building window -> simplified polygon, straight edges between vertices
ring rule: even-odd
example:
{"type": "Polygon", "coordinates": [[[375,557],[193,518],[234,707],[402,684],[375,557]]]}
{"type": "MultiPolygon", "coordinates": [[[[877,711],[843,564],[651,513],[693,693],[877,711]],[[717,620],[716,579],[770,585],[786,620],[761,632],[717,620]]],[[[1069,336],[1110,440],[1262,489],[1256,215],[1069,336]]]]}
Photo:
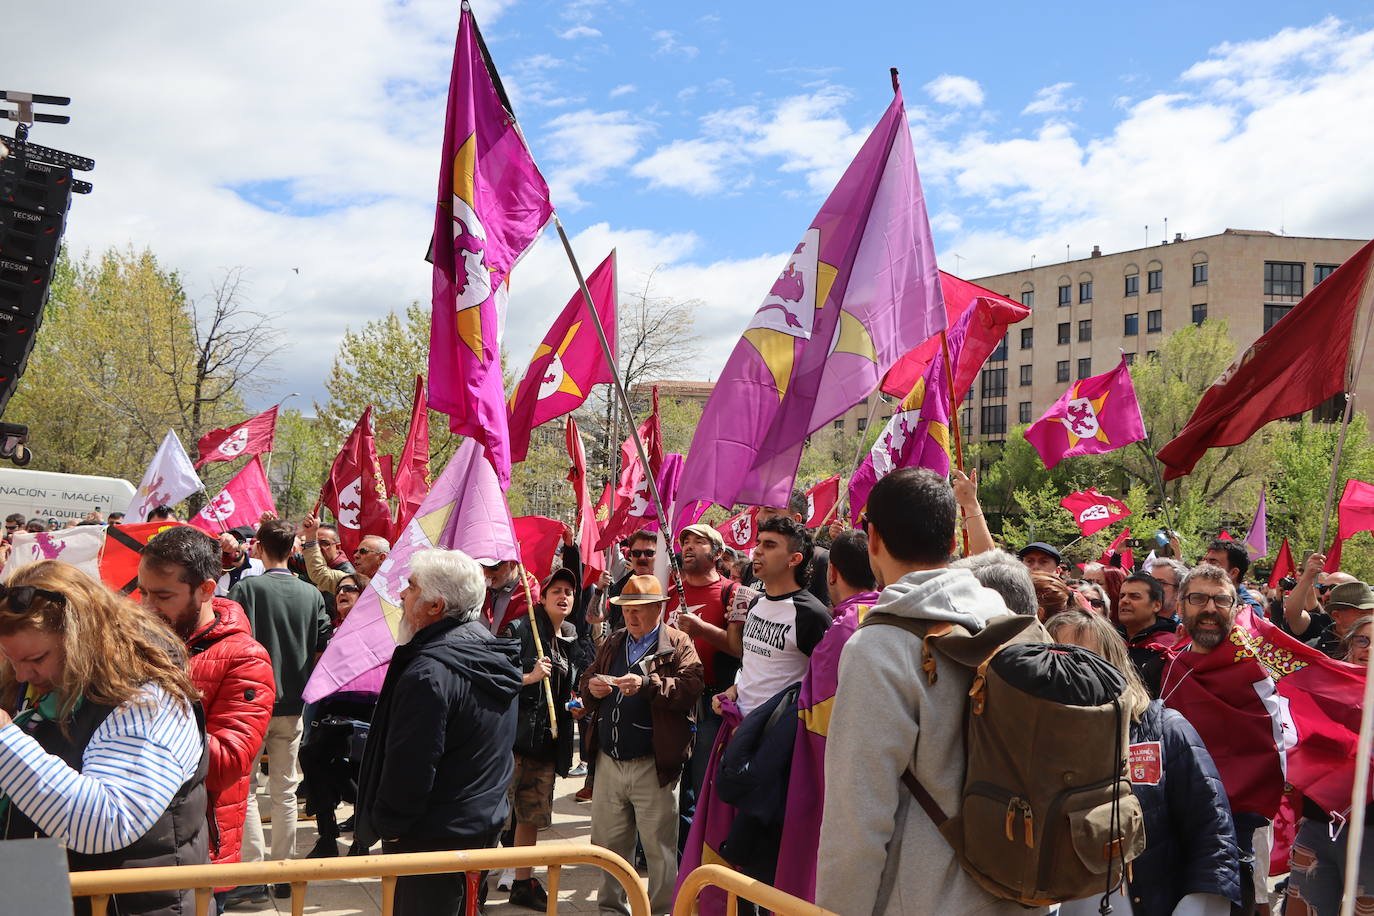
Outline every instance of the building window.
{"type": "Polygon", "coordinates": [[[1133,353],[1124,353],[1123,356],[1125,361],[1128,366],[1134,366],[1136,359],[1136,353],[1132,352],[1133,353]]]}
{"type": "Polygon", "coordinates": [[[1128,297],[1138,296],[1139,280],[1138,274],[1125,277],[1125,290],[1124,295],[1128,297]]]}
{"type": "Polygon", "coordinates": [[[1199,286],[1204,286],[1208,284],[1208,263],[1199,263],[1192,266],[1192,284],[1194,287],[1199,286]]]}
{"type": "Polygon", "coordinates": [[[981,374],[982,378],[982,398],[992,398],[1005,397],[1007,389],[1007,371],[1004,367],[1000,369],[984,369],[981,374]]]}
{"type": "Polygon", "coordinates": [[[1033,308],[1034,304],[1034,291],[1031,290],[1021,292],[1021,301],[1022,305],[1028,308],[1033,308]]]}
{"type": "Polygon", "coordinates": [[[1056,381],[1061,383],[1069,381],[1069,360],[1059,360],[1056,364],[1056,381]]]}
{"type": "Polygon", "coordinates": [[[1030,386],[1032,383],[1033,365],[1020,365],[1019,382],[1020,386],[1030,386]]]}
{"type": "Polygon", "coordinates": [[[961,412],[960,424],[962,429],[962,434],[965,439],[971,438],[973,432],[972,421],[972,408],[964,408],[961,412]]]}
{"type": "Polygon", "coordinates": [[[1284,296],[1301,297],[1303,293],[1303,278],[1304,264],[1287,262],[1264,262],[1264,296],[1284,296]]]}
{"type": "Polygon", "coordinates": [[[1192,305],[1192,322],[1196,325],[1200,325],[1206,320],[1208,307],[1206,303],[1192,305]]]}
{"type": "Polygon", "coordinates": [[[843,431],[844,426],[844,422],[842,418],[834,420],[832,425],[833,429],[837,431],[843,431]]]}
{"type": "Polygon", "coordinates": [[[1018,423],[1025,424],[1031,422],[1032,418],[1032,407],[1031,402],[1027,401],[1018,402],[1018,423]]]}
{"type": "Polygon", "coordinates": [[[1033,348],[1033,328],[1024,328],[1020,330],[1020,349],[1024,350],[1033,348]]]}
{"type": "Polygon", "coordinates": [[[1123,316],[1124,321],[1123,336],[1136,336],[1138,333],[1138,313],[1130,313],[1123,316]]]}
{"type": "Polygon", "coordinates": [[[1162,269],[1148,271],[1147,278],[1147,292],[1158,292],[1162,290],[1162,269]]]}
{"type": "Polygon", "coordinates": [[[1157,356],[1157,351],[1153,350],[1148,350],[1146,355],[1148,360],[1154,360],[1157,356]]]}
{"type": "Polygon", "coordinates": [[[1092,281],[1079,282],[1079,303],[1085,303],[1093,301],[1093,285],[1092,281]]]}
{"type": "Polygon", "coordinates": [[[1313,284],[1314,286],[1320,283],[1334,272],[1340,266],[1333,264],[1314,264],[1313,269],[1313,284]]]}
{"type": "Polygon", "coordinates": [[[1006,405],[986,405],[981,408],[981,431],[983,435],[1005,435],[1006,429],[1006,405]]]}
{"type": "Polygon", "coordinates": [[[1001,361],[1007,359],[1008,339],[1008,335],[1004,334],[1002,339],[989,358],[992,361],[1001,361]]]}
{"type": "Polygon", "coordinates": [[[1071,305],[1071,287],[1067,285],[1062,285],[1058,287],[1058,305],[1062,307],[1071,305]]]}
{"type": "Polygon", "coordinates": [[[1162,310],[1151,310],[1147,312],[1147,333],[1158,333],[1162,331],[1162,310]]]}
{"type": "Polygon", "coordinates": [[[973,395],[974,389],[971,384],[966,393],[964,399],[963,399],[965,403],[971,403],[973,399],[973,395]]]}
{"type": "Polygon", "coordinates": [[[1091,357],[1079,358],[1077,364],[1077,379],[1083,379],[1091,376],[1091,357]]]}
{"type": "Polygon", "coordinates": [[[1091,319],[1083,319],[1078,322],[1078,340],[1082,342],[1092,341],[1092,323],[1091,319]]]}
{"type": "Polygon", "coordinates": [[[1264,304],[1263,318],[1264,330],[1266,332],[1272,328],[1277,322],[1293,308],[1293,305],[1271,304],[1264,304]]]}
{"type": "Polygon", "coordinates": [[[867,426],[868,422],[867,417],[861,417],[857,419],[857,428],[860,433],[866,431],[867,426]]]}
{"type": "Polygon", "coordinates": [[[1058,344],[1068,344],[1070,341],[1070,323],[1064,322],[1058,324],[1058,344]]]}
{"type": "MultiPolygon", "coordinates": [[[[1343,419],[1346,403],[1346,394],[1338,393],[1315,407],[1312,411],[1312,419],[1316,422],[1333,423],[1343,419]]],[[[1314,283],[1321,282],[1314,278],[1314,283]]]]}

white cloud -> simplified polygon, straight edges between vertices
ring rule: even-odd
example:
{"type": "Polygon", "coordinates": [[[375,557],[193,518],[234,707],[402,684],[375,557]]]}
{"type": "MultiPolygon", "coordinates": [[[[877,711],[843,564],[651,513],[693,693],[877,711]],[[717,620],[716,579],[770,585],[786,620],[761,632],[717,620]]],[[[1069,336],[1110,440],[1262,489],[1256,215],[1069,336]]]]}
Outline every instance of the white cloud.
{"type": "Polygon", "coordinates": [[[660,30],[653,33],[651,37],[656,44],[656,53],[660,55],[678,55],[690,60],[696,57],[700,51],[697,47],[683,43],[678,40],[677,33],[669,30],[660,30]]]}
{"type": "Polygon", "coordinates": [[[559,33],[559,38],[569,40],[579,38],[590,38],[599,37],[603,34],[597,29],[583,25],[577,25],[559,33]]]}
{"type": "Polygon", "coordinates": [[[609,93],[609,97],[616,98],[628,94],[636,92],[638,88],[633,84],[621,84],[613,88],[609,93]]]}
{"type": "Polygon", "coordinates": [[[924,89],[936,103],[958,107],[982,107],[985,97],[983,89],[978,82],[967,77],[950,74],[942,74],[925,84],[924,89]]]}
{"type": "Polygon", "coordinates": [[[1022,115],[1033,114],[1049,114],[1063,111],[1078,110],[1082,104],[1082,98],[1066,98],[1065,94],[1075,85],[1071,82],[1060,82],[1037,90],[1035,97],[1022,111],[1022,115]]]}
{"type": "Polygon", "coordinates": [[[649,157],[635,164],[631,171],[634,176],[649,179],[650,186],[682,190],[695,195],[715,194],[724,186],[723,167],[734,158],[734,147],[731,143],[698,138],[690,140],[678,140],[658,149],[649,157]]]}
{"type": "Polygon", "coordinates": [[[651,128],[625,111],[599,112],[584,109],[557,117],[545,125],[553,131],[545,147],[550,152],[548,158],[558,165],[548,177],[555,204],[574,209],[583,203],[576,193],[579,186],[597,183],[614,170],[629,164],[636,156],[651,128]]]}

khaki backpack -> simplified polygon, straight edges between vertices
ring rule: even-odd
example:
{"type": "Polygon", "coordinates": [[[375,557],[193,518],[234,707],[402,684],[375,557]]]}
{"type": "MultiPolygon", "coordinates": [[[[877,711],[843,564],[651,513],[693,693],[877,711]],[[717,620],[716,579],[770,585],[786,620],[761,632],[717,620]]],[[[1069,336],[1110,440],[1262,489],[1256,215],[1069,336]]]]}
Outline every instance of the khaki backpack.
{"type": "Polygon", "coordinates": [[[965,710],[966,767],[958,811],[945,813],[908,767],[901,779],[954,850],[964,870],[990,894],[1028,906],[1040,906],[1105,894],[1119,885],[1129,862],[1145,849],[1143,815],[1127,776],[1128,717],[1119,700],[1126,682],[1102,657],[1079,647],[1055,645],[1036,618],[1010,615],[996,618],[975,635],[956,625],[870,612],[859,626],[895,626],[922,638],[922,673],[931,685],[939,678],[935,649],[948,661],[970,669],[974,675],[965,710]]]}

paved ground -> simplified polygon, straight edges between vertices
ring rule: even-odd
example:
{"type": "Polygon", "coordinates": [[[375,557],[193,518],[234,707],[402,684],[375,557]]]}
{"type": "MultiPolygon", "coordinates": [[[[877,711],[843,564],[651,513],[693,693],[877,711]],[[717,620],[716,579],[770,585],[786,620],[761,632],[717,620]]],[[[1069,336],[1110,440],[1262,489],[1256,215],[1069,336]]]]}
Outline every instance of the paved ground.
{"type": "MultiPolygon", "coordinates": [[[[378,880],[360,879],[311,883],[307,892],[305,912],[311,916],[380,916],[380,884],[378,880]]],[[[540,833],[539,844],[590,842],[590,803],[577,803],[572,796],[583,784],[582,778],[558,780],[555,792],[554,819],[552,826],[540,833]]],[[[559,911],[567,913],[596,913],[596,892],[600,882],[601,870],[588,866],[564,867],[560,878],[559,911]]],[[[507,893],[496,890],[493,877],[486,912],[495,916],[514,916],[535,911],[506,904],[507,893]]],[[[267,903],[238,905],[227,912],[249,914],[290,913],[290,900],[271,898],[267,903]]],[[[309,851],[316,841],[314,821],[300,820],[298,827],[297,846],[300,856],[309,851]]],[[[266,794],[259,797],[264,818],[269,815],[270,807],[266,794]]],[[[348,806],[340,806],[338,817],[341,821],[352,813],[348,806]]],[[[535,870],[536,877],[546,884],[541,870],[535,870]]],[[[265,824],[264,829],[270,832],[271,824],[265,824]]]]}

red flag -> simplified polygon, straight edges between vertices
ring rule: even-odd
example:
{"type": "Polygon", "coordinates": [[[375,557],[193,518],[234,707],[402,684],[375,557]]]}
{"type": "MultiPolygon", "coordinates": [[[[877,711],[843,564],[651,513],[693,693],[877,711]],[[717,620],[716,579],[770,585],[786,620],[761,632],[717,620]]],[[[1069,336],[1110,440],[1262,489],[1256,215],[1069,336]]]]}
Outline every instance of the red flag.
{"type": "Polygon", "coordinates": [[[155,521],[143,523],[110,525],[105,528],[105,543],[101,550],[99,560],[100,578],[109,588],[138,600],[139,595],[136,588],[141,551],[151,538],[167,528],[183,526],[181,521],[155,521]]]}
{"type": "Polygon", "coordinates": [[[1082,536],[1087,537],[1132,514],[1124,502],[1100,493],[1095,488],[1091,487],[1086,490],[1072,493],[1061,500],[1060,504],[1072,514],[1082,536]]]}
{"type": "Polygon", "coordinates": [[[1289,544],[1288,539],[1284,537],[1272,571],[1266,586],[1271,589],[1278,587],[1279,581],[1286,576],[1294,575],[1296,569],[1289,544]]]}
{"type": "Polygon", "coordinates": [[[576,508],[577,540],[581,548],[583,565],[589,570],[587,578],[592,579],[605,570],[604,554],[595,547],[601,535],[595,508],[591,504],[586,475],[586,466],[584,445],[575,419],[569,417],[565,430],[565,439],[570,461],[570,468],[567,478],[573,488],[576,508]]]}
{"type": "Polygon", "coordinates": [[[1224,529],[1219,532],[1218,538],[1219,540],[1230,541],[1234,540],[1227,530],[1224,529]]]}
{"type": "Polygon", "coordinates": [[[226,483],[225,487],[194,516],[190,519],[189,524],[215,536],[234,527],[248,526],[256,530],[262,514],[267,511],[276,512],[276,508],[260,458],[256,456],[226,483]]]}
{"type": "Polygon", "coordinates": [[[1343,545],[1343,540],[1338,533],[1334,536],[1332,545],[1327,554],[1327,559],[1322,571],[1326,573],[1334,573],[1340,571],[1341,556],[1343,545]]]}
{"type": "Polygon", "coordinates": [[[234,426],[210,431],[198,440],[198,459],[194,467],[198,470],[206,463],[220,461],[231,461],[245,455],[254,455],[272,451],[278,409],[278,405],[234,426]]]}
{"type": "Polygon", "coordinates": [[[616,491],[615,509],[602,531],[597,549],[602,550],[626,534],[631,533],[647,518],[655,515],[649,490],[649,474],[657,482],[664,460],[659,411],[658,388],[652,388],[652,409],[649,417],[639,426],[638,435],[643,443],[649,463],[648,473],[640,462],[633,435],[626,439],[621,446],[621,471],[616,491]]]}
{"type": "Polygon", "coordinates": [[[388,454],[380,454],[379,459],[383,482],[388,493],[394,493],[395,475],[395,457],[388,454]]]}
{"type": "MultiPolygon", "coordinates": [[[[981,312],[970,325],[955,371],[953,390],[961,395],[971,386],[979,370],[1003,338],[1009,325],[1019,322],[1030,314],[1030,309],[1010,299],[940,270],[940,283],[947,313],[947,327],[953,328],[964,312],[975,305],[981,312]]],[[[881,386],[883,392],[904,399],[923,375],[930,361],[941,353],[941,343],[937,335],[909,352],[894,364],[883,379],[881,386]]]]}
{"type": "Polygon", "coordinates": [[[717,528],[724,540],[725,545],[737,551],[751,551],[757,543],[757,522],[756,517],[757,507],[752,507],[737,514],[717,528]]]}
{"type": "Polygon", "coordinates": [[[525,516],[512,519],[523,565],[541,583],[552,571],[554,557],[567,526],[558,520],[540,516],[525,516]]]}
{"type": "MultiPolygon", "coordinates": [[[[527,454],[532,428],[569,413],[584,403],[593,385],[613,382],[614,377],[607,363],[580,289],[572,296],[535,352],[527,370],[510,399],[509,410],[511,462],[523,461],[527,454]]],[[[616,283],[615,254],[613,250],[585,280],[614,355],[616,335],[616,283]]]]}
{"type": "Polygon", "coordinates": [[[1047,468],[1052,468],[1065,457],[1106,453],[1145,438],[1143,420],[1130,376],[1129,367],[1124,356],[1112,371],[1076,381],[1040,419],[1025,430],[1024,436],[1034,447],[1047,468]]]}
{"type": "MultiPolygon", "coordinates": [[[[1130,528],[1124,528],[1115,538],[1102,554],[1098,561],[1104,565],[1110,565],[1111,555],[1119,551],[1122,545],[1130,537],[1130,528]]],[[[1125,566],[1125,556],[1123,553],[1123,568],[1129,568],[1125,566]]]]}
{"type": "Polygon", "coordinates": [[[1301,413],[1344,391],[1353,391],[1351,342],[1357,314],[1365,311],[1374,285],[1368,283],[1374,245],[1371,241],[1316,287],[1239,357],[1206,392],[1184,428],[1158,452],[1166,480],[1186,475],[1209,448],[1238,445],[1269,421],[1301,413]]]}
{"type": "Polygon", "coordinates": [[[836,475],[818,483],[807,491],[807,513],[805,521],[805,528],[817,528],[826,525],[833,521],[840,494],[840,476],[836,475]]]}
{"type": "Polygon", "coordinates": [[[426,400],[424,375],[417,375],[408,433],[395,471],[392,492],[398,501],[392,541],[397,541],[429,491],[431,484],[429,428],[428,406],[426,400]]]}
{"type": "Polygon", "coordinates": [[[337,521],[342,549],[350,556],[364,536],[376,535],[387,539],[392,533],[392,516],[386,501],[386,491],[376,451],[371,406],[368,406],[333,463],[319,501],[332,511],[337,521]]]}
{"type": "Polygon", "coordinates": [[[1353,479],[1349,479],[1339,502],[1339,538],[1346,539],[1359,532],[1374,530],[1374,485],[1353,479]]]}

